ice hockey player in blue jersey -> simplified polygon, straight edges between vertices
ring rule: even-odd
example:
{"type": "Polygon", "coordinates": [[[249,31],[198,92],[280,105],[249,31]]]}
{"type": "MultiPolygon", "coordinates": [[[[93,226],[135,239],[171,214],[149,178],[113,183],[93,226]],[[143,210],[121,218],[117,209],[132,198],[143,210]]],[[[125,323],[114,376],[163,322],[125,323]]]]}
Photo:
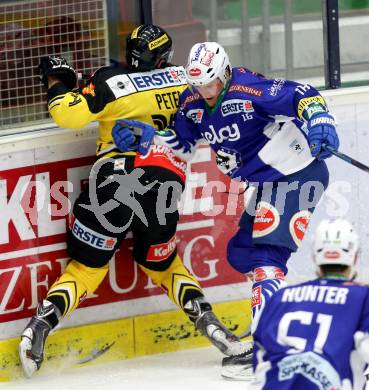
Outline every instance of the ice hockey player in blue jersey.
{"type": "MultiPolygon", "coordinates": [[[[242,67],[232,68],[227,54],[222,46],[215,42],[202,42],[194,45],[190,52],[186,69],[186,75],[189,86],[179,97],[180,108],[170,129],[155,134],[151,126],[135,121],[127,121],[122,124],[121,133],[129,133],[129,126],[141,128],[145,138],[151,133],[155,143],[168,146],[181,158],[188,159],[199,142],[204,140],[215,151],[218,168],[232,179],[242,180],[254,189],[253,199],[241,218],[238,231],[228,244],[228,261],[239,273],[248,274],[253,281],[252,312],[253,316],[252,331],[256,329],[259,316],[273,293],[283,285],[289,257],[298,249],[316,205],[328,184],[329,174],[324,160],[332,154],[323,147],[327,144],[337,150],[339,143],[335,128],[335,122],[323,98],[314,87],[283,79],[270,79],[242,67]]],[[[241,367],[251,369],[252,351],[242,356],[224,360],[224,376],[230,376],[229,371],[239,363],[241,367]]],[[[119,148],[124,148],[117,137],[116,142],[119,148]]]]}
{"type": "Polygon", "coordinates": [[[250,389],[272,389],[285,390],[289,389],[356,390],[363,389],[365,379],[363,374],[364,362],[369,363],[369,287],[352,282],[358,253],[358,238],[351,224],[347,220],[339,219],[334,221],[323,220],[316,231],[313,250],[319,278],[308,282],[284,288],[275,293],[260,317],[259,325],[254,335],[255,350],[256,378],[250,389]]]}

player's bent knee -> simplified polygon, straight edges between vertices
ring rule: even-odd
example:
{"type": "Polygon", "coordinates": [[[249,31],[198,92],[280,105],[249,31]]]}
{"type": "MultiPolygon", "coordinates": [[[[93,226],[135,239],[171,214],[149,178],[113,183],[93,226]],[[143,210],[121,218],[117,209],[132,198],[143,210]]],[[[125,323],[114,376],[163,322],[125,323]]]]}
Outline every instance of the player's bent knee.
{"type": "Polygon", "coordinates": [[[52,286],[48,292],[47,299],[56,304],[61,311],[62,315],[64,316],[71,313],[78,305],[81,301],[96,290],[105,277],[108,271],[108,265],[98,268],[88,267],[75,260],[71,260],[63,273],[52,286]]]}

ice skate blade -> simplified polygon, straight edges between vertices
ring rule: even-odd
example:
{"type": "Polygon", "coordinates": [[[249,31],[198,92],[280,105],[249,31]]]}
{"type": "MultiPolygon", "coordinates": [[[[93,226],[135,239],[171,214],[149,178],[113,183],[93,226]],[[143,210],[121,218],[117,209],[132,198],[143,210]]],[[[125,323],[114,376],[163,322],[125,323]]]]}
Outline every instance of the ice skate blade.
{"type": "Polygon", "coordinates": [[[37,365],[33,360],[28,357],[27,356],[27,351],[31,351],[32,345],[31,340],[27,337],[22,337],[18,348],[19,350],[19,355],[24,373],[27,378],[31,378],[35,371],[37,371],[37,365]]]}
{"type": "Polygon", "coordinates": [[[252,367],[232,366],[224,366],[226,367],[222,367],[221,375],[224,379],[234,381],[251,381],[255,379],[255,377],[253,373],[252,367]]]}

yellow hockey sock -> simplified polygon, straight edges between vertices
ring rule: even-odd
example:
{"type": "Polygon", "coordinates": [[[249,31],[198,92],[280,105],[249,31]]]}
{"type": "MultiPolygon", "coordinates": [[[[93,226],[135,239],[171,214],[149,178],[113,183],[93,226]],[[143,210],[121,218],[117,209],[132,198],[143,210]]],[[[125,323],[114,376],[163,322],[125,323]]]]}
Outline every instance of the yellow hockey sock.
{"type": "Polygon", "coordinates": [[[91,294],[96,290],[103,280],[108,271],[108,264],[100,268],[96,268],[88,267],[80,263],[75,260],[71,260],[68,264],[63,273],[49,289],[46,299],[54,303],[61,311],[63,317],[70,314],[78,305],[82,299],[91,294]]]}

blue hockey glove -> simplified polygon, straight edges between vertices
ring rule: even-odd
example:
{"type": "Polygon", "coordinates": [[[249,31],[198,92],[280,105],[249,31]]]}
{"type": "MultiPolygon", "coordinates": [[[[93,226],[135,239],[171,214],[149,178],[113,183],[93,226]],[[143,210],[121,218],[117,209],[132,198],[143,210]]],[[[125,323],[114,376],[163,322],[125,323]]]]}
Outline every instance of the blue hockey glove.
{"type": "Polygon", "coordinates": [[[114,141],[115,145],[117,146],[120,151],[124,152],[136,150],[138,146],[136,142],[136,138],[134,134],[133,133],[132,129],[127,127],[118,120],[116,124],[114,126],[112,130],[112,134],[114,141]]]}
{"type": "Polygon", "coordinates": [[[308,140],[312,156],[317,158],[318,160],[322,160],[331,157],[332,153],[321,146],[324,144],[328,145],[337,150],[339,147],[339,139],[335,127],[335,121],[332,115],[328,113],[324,113],[313,116],[307,123],[308,133],[308,140]]]}
{"type": "MultiPolygon", "coordinates": [[[[127,119],[123,119],[116,122],[123,128],[129,129],[134,137],[136,136],[138,141],[138,145],[136,145],[136,149],[138,150],[140,154],[145,155],[147,154],[153,141],[156,129],[152,126],[146,123],[134,120],[127,119]]],[[[125,137],[129,137],[125,135],[125,137]]]]}

